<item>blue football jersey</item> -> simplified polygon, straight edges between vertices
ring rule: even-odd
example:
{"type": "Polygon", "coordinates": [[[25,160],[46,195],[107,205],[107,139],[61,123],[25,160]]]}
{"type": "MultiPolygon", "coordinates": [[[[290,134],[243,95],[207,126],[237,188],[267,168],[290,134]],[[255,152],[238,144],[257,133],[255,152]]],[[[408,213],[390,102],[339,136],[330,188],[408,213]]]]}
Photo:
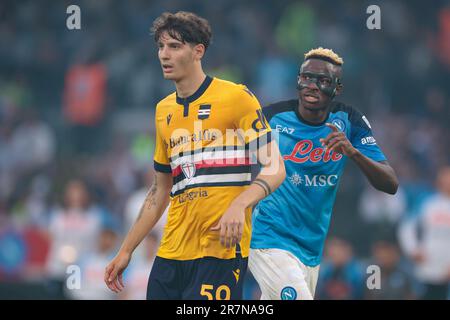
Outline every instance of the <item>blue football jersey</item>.
{"type": "Polygon", "coordinates": [[[338,102],[333,102],[328,118],[323,124],[312,124],[303,119],[298,111],[298,100],[290,100],[271,105],[262,109],[270,124],[284,160],[286,171],[286,178],[279,188],[256,205],[253,212],[253,230],[251,248],[276,248],[289,251],[300,259],[306,266],[315,266],[320,264],[323,248],[339,183],[346,161],[346,156],[335,152],[326,152],[319,139],[326,137],[331,131],[324,123],[332,123],[340,130],[344,132],[353,146],[366,156],[376,161],[385,161],[386,158],[376,143],[368,120],[356,109],[338,102]]]}

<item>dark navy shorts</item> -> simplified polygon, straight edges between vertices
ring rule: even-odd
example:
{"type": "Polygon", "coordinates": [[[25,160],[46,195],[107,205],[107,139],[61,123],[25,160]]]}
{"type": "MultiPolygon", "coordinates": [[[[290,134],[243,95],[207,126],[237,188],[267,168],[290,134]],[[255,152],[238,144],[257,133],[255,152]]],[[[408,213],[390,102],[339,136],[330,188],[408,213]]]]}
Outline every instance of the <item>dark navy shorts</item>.
{"type": "Polygon", "coordinates": [[[156,256],[148,281],[147,294],[147,300],[242,300],[243,284],[245,275],[247,270],[248,258],[243,258],[239,255],[233,259],[222,259],[210,257],[184,261],[167,259],[156,256]]]}

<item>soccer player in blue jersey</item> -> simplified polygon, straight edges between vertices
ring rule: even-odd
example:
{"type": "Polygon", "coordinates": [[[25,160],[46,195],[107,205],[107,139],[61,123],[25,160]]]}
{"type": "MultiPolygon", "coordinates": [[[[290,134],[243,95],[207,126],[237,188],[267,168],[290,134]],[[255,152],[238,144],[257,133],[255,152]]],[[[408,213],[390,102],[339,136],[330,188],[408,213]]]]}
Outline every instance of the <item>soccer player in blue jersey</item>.
{"type": "Polygon", "coordinates": [[[253,212],[253,230],[249,266],[262,291],[261,299],[313,299],[318,276],[323,248],[329,225],[338,185],[347,159],[351,159],[361,170],[376,189],[394,195],[398,187],[398,181],[394,170],[387,162],[373,135],[367,118],[354,108],[333,100],[342,92],[343,86],[341,82],[343,59],[329,49],[317,48],[307,52],[298,76],[298,99],[276,103],[263,109],[272,129],[278,133],[278,144],[285,163],[286,178],[282,185],[270,195],[258,203],[253,212]]]}

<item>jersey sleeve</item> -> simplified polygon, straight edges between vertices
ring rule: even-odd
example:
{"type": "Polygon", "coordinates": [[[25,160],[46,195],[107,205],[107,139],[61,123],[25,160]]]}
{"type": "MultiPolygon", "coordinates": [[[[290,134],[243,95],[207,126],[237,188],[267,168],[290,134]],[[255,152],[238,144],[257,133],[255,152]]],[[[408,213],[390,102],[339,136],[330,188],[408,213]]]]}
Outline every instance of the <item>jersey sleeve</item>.
{"type": "Polygon", "coordinates": [[[270,126],[264,115],[258,100],[245,86],[242,86],[238,93],[236,94],[235,107],[236,112],[234,122],[235,127],[239,130],[247,148],[255,146],[256,149],[270,142],[272,137],[270,126]]]}
{"type": "Polygon", "coordinates": [[[158,124],[157,117],[155,117],[156,139],[155,145],[154,160],[154,167],[155,171],[166,173],[171,173],[170,161],[169,160],[167,153],[167,145],[161,135],[160,129],[158,124]]]}
{"type": "Polygon", "coordinates": [[[350,141],[354,147],[360,151],[364,155],[373,160],[378,162],[387,160],[385,156],[380,148],[377,144],[372,132],[372,130],[369,122],[367,119],[362,113],[355,109],[353,109],[350,116],[351,128],[351,132],[350,141]]]}

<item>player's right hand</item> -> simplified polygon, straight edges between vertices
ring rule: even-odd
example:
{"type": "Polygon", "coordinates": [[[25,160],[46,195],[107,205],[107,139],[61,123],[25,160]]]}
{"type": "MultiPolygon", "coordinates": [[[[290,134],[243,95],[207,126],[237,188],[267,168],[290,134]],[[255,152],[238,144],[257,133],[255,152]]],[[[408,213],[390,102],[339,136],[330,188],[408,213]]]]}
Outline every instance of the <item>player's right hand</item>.
{"type": "Polygon", "coordinates": [[[241,241],[242,236],[245,222],[245,206],[242,205],[234,201],[223,215],[217,225],[211,228],[212,231],[220,231],[220,240],[221,244],[227,248],[232,248],[241,241]]]}
{"type": "Polygon", "coordinates": [[[109,289],[117,293],[119,293],[124,287],[122,276],[123,272],[128,265],[131,259],[131,254],[124,253],[119,251],[115,258],[111,261],[105,269],[104,280],[109,289]]]}

